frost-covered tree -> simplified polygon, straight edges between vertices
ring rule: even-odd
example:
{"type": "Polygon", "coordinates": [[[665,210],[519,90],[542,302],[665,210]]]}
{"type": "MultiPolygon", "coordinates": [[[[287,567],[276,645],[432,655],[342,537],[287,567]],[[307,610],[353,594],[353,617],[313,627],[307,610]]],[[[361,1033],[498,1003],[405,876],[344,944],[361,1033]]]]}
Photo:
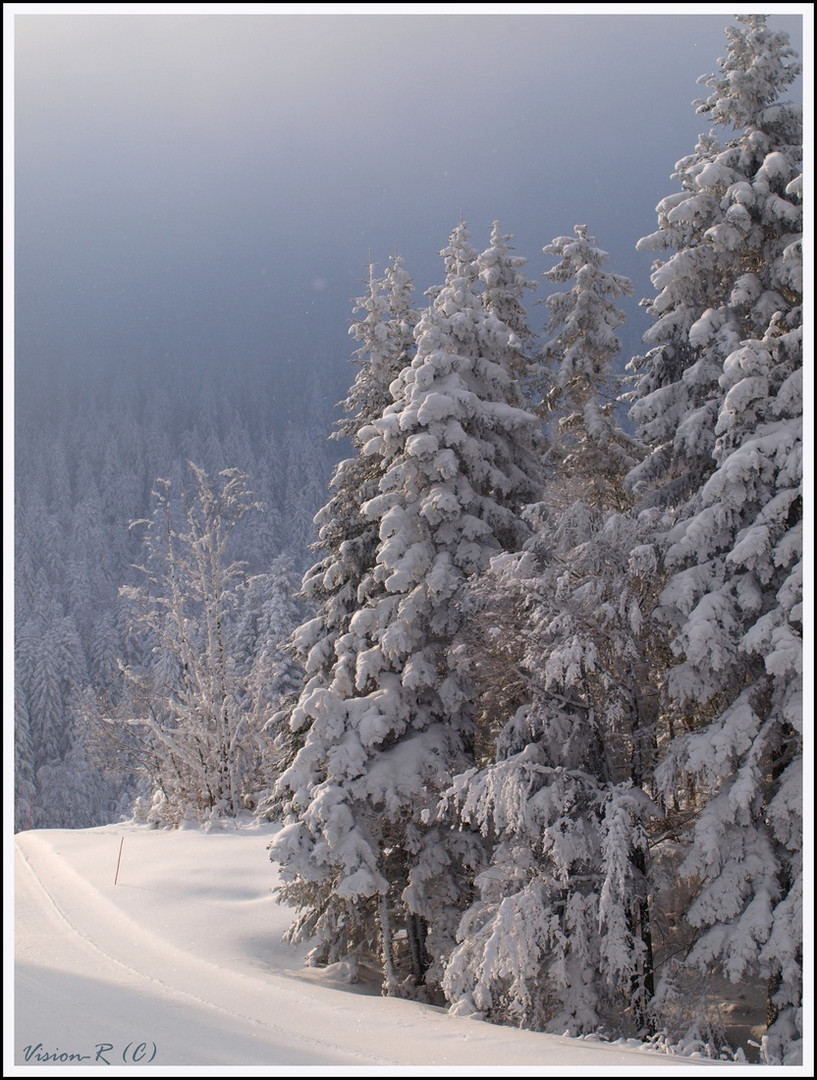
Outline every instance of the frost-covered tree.
{"type": "Polygon", "coordinates": [[[687,962],[706,970],[717,964],[735,982],[760,974],[769,980],[767,1060],[793,1060],[802,1031],[802,673],[802,330],[799,308],[776,313],[764,338],[745,341],[726,361],[720,384],[726,392],[716,428],[715,471],[701,490],[697,512],[677,523],[665,560],[671,575],[661,598],[662,615],[676,630],[672,643],[677,659],[667,679],[674,705],[693,717],[692,730],[674,739],[659,775],[668,798],[693,783],[692,805],[700,810],[681,872],[699,883],[686,917],[699,934],[687,962]]]}
{"type": "Polygon", "coordinates": [[[302,687],[303,673],[300,665],[287,646],[291,634],[302,621],[305,613],[303,603],[296,599],[300,583],[290,558],[282,554],[275,560],[268,573],[255,575],[247,579],[240,596],[234,643],[236,670],[243,705],[252,711],[249,724],[252,731],[260,733],[260,770],[258,795],[266,792],[274,781],[280,759],[275,746],[276,721],[283,703],[293,700],[302,687]]]}
{"type": "Polygon", "coordinates": [[[496,842],[489,868],[477,878],[479,893],[460,926],[459,943],[446,972],[445,990],[457,1011],[476,1009],[489,1018],[552,1031],[586,1033],[598,1028],[643,1034],[649,1027],[649,1004],[653,990],[653,948],[650,903],[649,850],[655,747],[655,694],[650,682],[654,661],[646,616],[654,602],[655,554],[639,541],[654,511],[640,515],[594,510],[577,502],[568,509],[541,515],[535,535],[522,558],[495,560],[484,588],[511,603],[514,621],[497,618],[496,635],[511,635],[521,646],[518,663],[526,701],[506,722],[497,740],[494,760],[484,768],[459,776],[448,793],[464,819],[496,842]]]}
{"type": "MultiPolygon", "coordinates": [[[[512,634],[495,634],[497,607],[507,606],[507,599],[494,593],[486,605],[491,611],[483,610],[484,598],[473,588],[470,592],[467,626],[467,647],[472,655],[471,666],[476,729],[476,760],[481,764],[491,759],[496,737],[507,716],[509,703],[517,698],[521,688],[515,662],[518,643],[512,634]]],[[[513,253],[513,237],[502,232],[500,223],[495,221],[492,226],[489,246],[477,258],[483,307],[511,330],[502,356],[495,357],[517,377],[529,406],[541,383],[541,367],[534,354],[535,336],[529,326],[524,303],[526,294],[536,288],[536,283],[529,280],[524,271],[528,260],[513,253]]],[[[544,460],[547,453],[547,440],[542,438],[539,452],[544,460]]]]}
{"type": "Polygon", "coordinates": [[[622,430],[614,414],[619,402],[620,380],[613,367],[622,347],[614,331],[624,322],[624,313],[615,306],[615,300],[633,293],[631,280],[602,269],[609,255],[597,247],[585,225],[576,225],[573,237],[556,237],[543,252],[560,260],[556,266],[542,275],[547,282],[570,287],[565,291],[552,293],[545,301],[549,314],[547,331],[550,336],[541,353],[549,383],[544,407],[551,426],[551,457],[559,461],[559,479],[568,485],[577,480],[580,499],[591,507],[621,508],[622,475],[635,465],[637,458],[632,440],[622,430]]]}
{"type": "Polygon", "coordinates": [[[325,493],[325,470],[320,467],[324,453],[320,439],[305,438],[302,423],[293,422],[285,429],[283,442],[286,448],[285,471],[285,487],[281,508],[284,520],[287,540],[292,549],[300,554],[307,552],[314,537],[314,519],[325,493]]]}
{"type": "Polygon", "coordinates": [[[721,972],[735,982],[757,977],[769,979],[767,1061],[794,1060],[801,1028],[802,896],[802,702],[801,519],[802,393],[801,110],[779,98],[800,70],[785,34],[768,29],[763,16],[744,16],[728,31],[729,48],[718,73],[704,80],[713,92],[698,110],[737,134],[721,147],[713,136],[705,140],[705,151],[681,164],[684,193],[659,205],[659,231],[645,246],[677,246],[678,253],[656,269],[653,280],[660,293],[650,307],[658,319],[647,340],[663,342],[641,359],[633,414],[651,448],[648,468],[631,474],[635,489],[668,505],[676,524],[662,535],[666,580],[658,609],[675,656],[666,677],[666,710],[676,732],[658,776],[667,805],[680,805],[696,817],[680,872],[694,885],[685,915],[694,940],[686,967],[721,972]]]}
{"type": "Polygon", "coordinates": [[[15,651],[16,683],[21,700],[25,702],[29,723],[30,744],[37,767],[46,763],[52,764],[65,756],[71,743],[73,718],[72,707],[74,688],[82,685],[87,673],[84,654],[72,619],[62,614],[62,605],[49,596],[45,576],[41,571],[38,575],[39,586],[37,590],[42,606],[30,612],[25,620],[20,620],[15,651]]]}
{"type": "Polygon", "coordinates": [[[502,233],[500,223],[495,221],[492,226],[489,246],[478,257],[479,277],[482,284],[482,301],[486,310],[502,322],[511,332],[504,361],[507,367],[525,383],[532,375],[530,353],[534,336],[529,326],[524,301],[525,293],[535,288],[535,283],[530,281],[523,272],[528,259],[513,254],[512,235],[502,233]]]}
{"type": "MultiPolygon", "coordinates": [[[[363,599],[374,564],[378,538],[377,526],[362,511],[363,504],[377,493],[380,477],[380,462],[376,455],[363,456],[358,431],[380,416],[392,399],[389,387],[414,354],[413,329],[418,317],[412,306],[413,288],[400,256],[395,256],[382,278],[377,276],[375,265],[370,263],[367,294],[357,300],[354,310],[360,317],[353,321],[349,331],[361,344],[352,357],[359,371],[342,406],[345,413],[331,438],[348,440],[357,453],[336,465],[330,484],[331,498],[315,517],[319,540],[312,546],[320,556],[303,577],[300,596],[315,615],[301,624],[293,634],[290,648],[304,670],[307,692],[331,682],[336,640],[348,630],[349,621],[363,599]]],[[[288,744],[288,763],[308,730],[309,716],[296,711],[295,701],[277,717],[282,746],[288,744]]]]}
{"type": "Polygon", "coordinates": [[[657,296],[643,303],[656,321],[643,340],[653,348],[631,362],[636,373],[631,416],[651,450],[631,476],[630,485],[674,506],[699,488],[712,471],[717,417],[724,394],[719,382],[725,360],[744,339],[763,335],[774,312],[791,297],[788,260],[783,256],[800,228],[799,199],[787,192],[788,183],[799,173],[802,156],[802,109],[779,98],[801,70],[785,33],[767,28],[764,15],[739,16],[737,27],[727,29],[729,48],[717,74],[702,80],[714,91],[697,109],[720,128],[737,131],[723,145],[715,132],[700,137],[696,151],[676,164],[681,190],[658,203],[658,231],[640,241],[637,248],[661,253],[651,275],[657,296]]]}
{"type": "Polygon", "coordinates": [[[510,696],[493,757],[486,765],[458,776],[446,795],[465,822],[478,828],[494,847],[490,864],[477,878],[478,894],[461,922],[458,946],[447,965],[443,987],[457,1012],[477,1011],[491,1019],[555,1031],[588,1032],[604,1024],[643,1030],[653,980],[647,880],[651,721],[643,627],[644,607],[649,605],[654,557],[639,541],[646,522],[617,511],[627,504],[622,477],[635,458],[634,443],[617,427],[611,403],[612,366],[620,347],[614,331],[624,318],[610,300],[631,291],[628,280],[600,270],[605,257],[580,225],[574,238],[559,237],[544,250],[562,260],[545,278],[573,287],[548,299],[551,339],[544,351],[553,386],[544,401],[555,420],[567,419],[551,437],[550,457],[559,468],[545,487],[544,502],[528,511],[536,530],[522,555],[497,557],[480,585],[488,598],[482,617],[489,638],[517,642],[515,685],[524,703],[516,710],[510,696]]]}
{"type": "Polygon", "coordinates": [[[379,492],[363,504],[364,513],[379,529],[371,579],[345,632],[333,643],[336,656],[330,685],[305,689],[297,708],[310,719],[309,735],[279,785],[287,797],[289,814],[271,849],[285,877],[284,898],[301,909],[295,935],[326,934],[315,900],[323,887],[347,903],[353,919],[341,929],[347,954],[370,950],[378,932],[385,991],[416,994],[419,983],[434,988],[466,895],[476,837],[434,817],[438,796],[453,774],[473,761],[475,732],[472,685],[464,642],[466,618],[463,607],[470,579],[486,568],[491,555],[518,548],[528,533],[518,513],[537,494],[539,422],[525,407],[519,384],[505,364],[513,332],[485,307],[479,290],[479,259],[461,224],[443,253],[447,278],[415,328],[416,356],[391,385],[392,403],[358,434],[365,454],[380,462],[379,492]]]}
{"type": "Polygon", "coordinates": [[[146,774],[154,796],[150,819],[176,825],[186,818],[203,821],[234,815],[244,806],[244,798],[260,790],[257,714],[239,675],[236,638],[245,568],[230,558],[230,539],[236,523],[257,506],[248,488],[246,475],[230,469],[212,477],[191,463],[192,489],[177,500],[169,481],[157,481],[152,518],[134,523],[145,527],[143,584],[122,587],[121,594],[130,603],[132,628],[147,641],[149,649],[145,663],[122,665],[126,694],[115,714],[105,722],[125,728],[140,769],[146,774]]]}
{"type": "Polygon", "coordinates": [[[377,525],[361,510],[364,504],[377,493],[381,474],[381,459],[377,454],[362,454],[361,430],[380,416],[393,399],[389,387],[414,356],[413,330],[418,318],[413,306],[413,285],[400,257],[395,256],[381,279],[376,276],[374,264],[369,265],[368,293],[356,301],[355,311],[360,317],[351,324],[350,333],[361,343],[352,360],[360,369],[342,406],[345,414],[332,437],[349,440],[357,454],[339,463],[331,481],[332,496],[315,518],[319,537],[314,549],[323,556],[305,575],[302,587],[303,598],[318,614],[299,629],[293,644],[305,667],[307,679],[325,680],[335,661],[334,643],[348,628],[349,620],[363,599],[374,563],[378,537],[377,525]]]}
{"type": "Polygon", "coordinates": [[[33,819],[33,807],[36,794],[35,769],[35,758],[32,744],[28,708],[22,688],[17,686],[15,692],[15,712],[14,731],[15,753],[14,772],[15,784],[14,807],[14,831],[32,827],[33,819]]]}
{"type": "MultiPolygon", "coordinates": [[[[304,687],[272,720],[277,749],[277,769],[286,771],[303,751],[318,716],[313,705],[333,683],[339,641],[348,633],[350,621],[371,590],[378,541],[378,525],[363,512],[364,504],[378,493],[383,463],[378,454],[363,455],[360,431],[376,419],[393,400],[389,387],[414,356],[413,332],[418,316],[413,307],[413,285],[400,257],[395,255],[381,278],[370,263],[366,294],[356,300],[350,334],[360,343],[352,358],[359,370],[342,405],[345,414],[332,437],[349,440],[356,454],[336,465],[330,485],[331,498],[315,517],[319,537],[313,548],[320,557],[304,575],[300,595],[313,614],[294,631],[289,647],[304,671],[304,687]]],[[[290,934],[295,939],[317,938],[313,962],[334,962],[360,951],[377,951],[376,915],[334,890],[333,879],[320,875],[309,884],[301,877],[283,887],[283,896],[302,910],[290,934]]],[[[287,781],[275,785],[264,805],[264,813],[277,817],[293,806],[293,790],[287,781]]]]}

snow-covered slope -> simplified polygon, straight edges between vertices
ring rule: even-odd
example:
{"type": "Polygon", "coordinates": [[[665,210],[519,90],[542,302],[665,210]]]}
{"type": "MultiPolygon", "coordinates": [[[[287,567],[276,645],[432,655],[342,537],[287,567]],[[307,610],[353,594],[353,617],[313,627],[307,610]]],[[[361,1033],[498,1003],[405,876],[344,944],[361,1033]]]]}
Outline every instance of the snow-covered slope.
{"type": "Polygon", "coordinates": [[[225,1075],[224,1066],[235,1066],[241,1076],[254,1066],[278,1066],[288,1076],[294,1065],[313,1075],[415,1075],[426,1070],[475,1074],[561,1073],[574,1066],[591,1075],[645,1071],[668,1066],[696,1072],[731,1066],[664,1055],[627,1045],[554,1037],[450,1017],[444,1010],[379,996],[374,988],[344,982],[342,971],[309,969],[302,964],[306,949],[295,949],[280,940],[293,914],[270,896],[277,874],[265,851],[274,829],[250,826],[227,832],[155,831],[129,823],[87,830],[26,832],[15,836],[15,917],[16,961],[14,1065],[46,1068],[54,1076],[59,1065],[151,1066],[150,1072],[196,1066],[195,1075],[225,1075]]]}

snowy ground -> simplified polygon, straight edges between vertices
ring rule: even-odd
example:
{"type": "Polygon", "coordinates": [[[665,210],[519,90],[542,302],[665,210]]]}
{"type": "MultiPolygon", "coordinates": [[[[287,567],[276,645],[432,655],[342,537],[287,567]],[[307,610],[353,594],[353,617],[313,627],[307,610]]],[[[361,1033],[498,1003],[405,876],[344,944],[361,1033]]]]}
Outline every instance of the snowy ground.
{"type": "Polygon", "coordinates": [[[344,982],[340,973],[303,967],[304,949],[295,949],[280,940],[292,916],[269,896],[277,877],[265,851],[272,830],[255,826],[229,832],[153,831],[130,823],[88,830],[24,832],[15,836],[15,994],[14,1065],[5,1065],[4,1075],[80,1073],[89,1066],[156,1075],[293,1075],[540,1075],[544,1074],[625,1075],[670,1067],[700,1076],[726,1068],[745,1073],[759,1069],[669,1056],[626,1045],[554,1037],[450,1017],[444,1010],[381,997],[344,982]],[[76,1055],[71,1065],[59,1066],[45,1055],[76,1055]],[[114,884],[121,844],[118,883],[114,884]]]}

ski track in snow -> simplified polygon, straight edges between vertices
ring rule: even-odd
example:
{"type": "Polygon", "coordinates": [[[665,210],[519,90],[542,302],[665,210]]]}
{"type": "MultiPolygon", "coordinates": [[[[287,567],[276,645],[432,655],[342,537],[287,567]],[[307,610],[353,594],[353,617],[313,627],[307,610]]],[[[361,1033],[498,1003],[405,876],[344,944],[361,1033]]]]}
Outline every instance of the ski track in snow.
{"type": "MultiPolygon", "coordinates": [[[[150,996],[181,997],[206,1010],[214,1010],[235,1021],[258,1026],[268,1039],[270,1032],[279,1032],[285,1045],[296,1041],[303,1045],[304,1051],[295,1055],[296,1060],[307,1062],[314,1060],[362,1061],[367,1064],[392,1065],[397,1063],[379,1056],[365,1055],[353,1047],[339,1045],[312,1034],[300,1034],[296,1024],[280,1025],[269,1019],[269,1014],[261,1016],[231,1008],[216,1000],[219,982],[233,982],[236,977],[218,966],[188,955],[180,957],[178,951],[163,944],[156,935],[122,913],[107,899],[90,886],[64,861],[49,860],[43,867],[59,884],[58,889],[50,889],[20,844],[17,852],[48,906],[60,922],[64,933],[74,936],[88,949],[132,978],[147,983],[150,996]],[[142,963],[130,963],[115,955],[113,950],[100,942],[100,938],[112,940],[115,948],[128,950],[127,942],[131,942],[142,963]],[[171,981],[155,973],[157,963],[162,971],[168,968],[171,958],[182,964],[181,977],[171,981]],[[210,988],[211,992],[207,998],[178,983],[190,980],[192,976],[210,988]],[[78,924],[78,905],[85,901],[88,916],[93,922],[93,929],[78,924]],[[71,903],[60,904],[54,895],[55,891],[71,903]],[[316,1056],[314,1049],[324,1052],[316,1056]]],[[[236,992],[235,999],[246,1003],[252,1000],[252,994],[236,992]]],[[[191,898],[180,894],[177,898],[187,904],[191,898]]],[[[29,837],[30,841],[41,841],[36,833],[29,837]]],[[[29,845],[37,850],[37,843],[29,845]]]]}
{"type": "MultiPolygon", "coordinates": [[[[219,1004],[122,961],[84,932],[68,917],[42,879],[37,873],[23,850],[18,847],[18,851],[24,864],[51,907],[70,933],[78,937],[83,944],[96,952],[108,962],[124,970],[127,974],[147,981],[155,992],[165,991],[188,999],[205,1008],[216,1010],[234,1019],[254,1024],[263,1024],[266,1029],[280,1032],[284,1036],[301,1040],[306,1045],[312,1047],[316,1046],[340,1056],[348,1054],[349,1050],[312,1036],[308,1038],[296,1034],[267,1019],[262,1021],[255,1016],[229,1009],[219,1004]]],[[[372,1064],[393,1065],[396,1061],[379,1058],[367,1062],[372,1064]]],[[[144,929],[129,920],[135,933],[144,935],[144,929]]],[[[213,978],[218,978],[221,973],[215,965],[211,965],[213,978]]],[[[144,950],[144,939],[139,945],[144,950]]],[[[84,884],[77,878],[79,885],[84,884]]],[[[195,964],[202,964],[197,959],[195,964]]]]}
{"type": "Polygon", "coordinates": [[[550,1036],[449,1017],[443,1009],[377,996],[332,984],[325,973],[301,969],[304,951],[277,942],[291,915],[268,896],[274,874],[262,848],[271,834],[252,829],[209,835],[194,830],[168,833],[127,825],[92,830],[27,832],[15,837],[16,995],[15,1064],[55,1074],[58,1065],[25,1064],[25,1048],[41,1044],[43,1053],[78,1053],[93,1059],[95,1045],[114,1044],[116,1054],[137,1040],[157,1045],[157,1065],[170,1066],[223,1066],[283,1066],[309,1066],[394,1075],[397,1066],[497,1074],[508,1068],[536,1066],[536,1072],[557,1073],[573,1066],[645,1070],[669,1066],[693,1071],[725,1064],[667,1056],[627,1046],[550,1036]],[[125,838],[124,884],[113,885],[113,864],[121,836],[125,838]]]}

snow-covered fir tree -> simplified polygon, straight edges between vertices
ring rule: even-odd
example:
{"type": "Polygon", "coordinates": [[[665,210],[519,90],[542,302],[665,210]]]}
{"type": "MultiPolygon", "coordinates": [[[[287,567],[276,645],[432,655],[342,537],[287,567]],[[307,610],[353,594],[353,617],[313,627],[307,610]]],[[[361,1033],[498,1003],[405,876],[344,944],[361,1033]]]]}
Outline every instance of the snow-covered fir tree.
{"type": "Polygon", "coordinates": [[[525,385],[532,375],[530,357],[534,335],[529,325],[527,312],[523,303],[526,292],[535,289],[535,284],[526,277],[524,270],[528,260],[524,257],[513,254],[512,235],[502,233],[500,223],[495,221],[492,226],[489,246],[479,255],[479,277],[482,284],[482,299],[485,309],[503,323],[511,332],[504,361],[509,370],[519,377],[525,385]]]}
{"type": "Polygon", "coordinates": [[[324,889],[346,901],[358,922],[343,928],[343,943],[351,956],[371,953],[377,931],[385,992],[417,993],[422,983],[433,993],[469,888],[470,866],[481,848],[476,837],[434,817],[439,794],[454,774],[473,761],[475,739],[472,682],[464,641],[464,604],[469,580],[486,568],[491,555],[518,548],[529,533],[519,515],[522,506],[537,496],[539,422],[525,407],[519,384],[505,364],[513,332],[484,306],[479,287],[480,264],[464,225],[459,225],[444,252],[446,279],[415,328],[416,354],[391,387],[393,402],[358,434],[365,455],[380,462],[379,492],[362,506],[379,535],[371,578],[345,633],[335,640],[331,684],[306,688],[297,708],[311,719],[308,737],[279,784],[288,797],[288,818],[271,848],[287,882],[282,895],[302,910],[294,933],[326,934],[316,902],[324,889]]]}
{"type": "Polygon", "coordinates": [[[284,554],[275,559],[268,573],[253,575],[247,579],[239,597],[233,648],[241,707],[249,710],[249,730],[258,734],[260,761],[257,792],[245,795],[245,803],[256,805],[259,797],[267,792],[275,779],[280,760],[275,738],[277,727],[276,719],[284,702],[293,701],[303,685],[303,670],[288,646],[289,637],[305,616],[304,604],[297,598],[300,582],[291,559],[284,554]]]}
{"type": "Polygon", "coordinates": [[[680,871],[692,885],[692,897],[685,914],[693,944],[685,966],[725,974],[730,980],[769,979],[768,1034],[763,1049],[768,1062],[796,1060],[801,1029],[802,985],[802,609],[802,505],[801,500],[802,396],[801,109],[780,99],[800,70],[785,34],[768,29],[764,16],[740,16],[717,74],[704,80],[713,93],[698,108],[715,123],[737,131],[722,147],[713,135],[701,140],[698,153],[678,166],[685,191],[659,205],[659,231],[642,245],[679,248],[652,276],[659,294],[650,307],[658,319],[647,340],[661,343],[639,360],[633,415],[652,450],[648,467],[630,475],[635,490],[668,506],[676,524],[661,537],[667,581],[657,610],[675,655],[666,677],[666,709],[676,735],[657,774],[666,804],[696,815],[680,871]]]}
{"type": "Polygon", "coordinates": [[[612,508],[614,491],[620,493],[622,476],[637,463],[632,440],[624,434],[614,414],[619,402],[620,380],[612,367],[622,348],[615,332],[625,318],[614,302],[633,293],[631,280],[603,269],[608,254],[597,248],[585,225],[576,225],[573,237],[557,237],[543,249],[545,254],[560,259],[557,265],[542,275],[547,282],[559,285],[570,283],[569,291],[552,293],[545,301],[549,314],[548,332],[550,336],[541,353],[550,383],[544,405],[551,429],[552,457],[559,461],[559,473],[565,484],[577,477],[582,501],[593,507],[612,508]]]}
{"type": "Polygon", "coordinates": [[[796,315],[790,330],[777,318],[762,340],[748,341],[728,358],[722,382],[727,392],[718,427],[717,468],[701,492],[701,510],[675,528],[666,561],[672,575],[661,597],[661,613],[679,627],[672,644],[678,660],[667,681],[675,705],[693,717],[690,731],[675,738],[659,775],[667,799],[677,799],[679,790],[692,792],[683,802],[699,811],[681,873],[697,882],[696,895],[686,915],[698,938],[687,961],[707,971],[718,965],[734,983],[759,974],[769,981],[767,1056],[771,1064],[791,1056],[801,1035],[803,858],[802,713],[802,334],[796,315]]]}
{"type": "Polygon", "coordinates": [[[730,46],[719,73],[705,80],[714,91],[697,109],[722,129],[734,128],[739,133],[722,144],[715,132],[700,136],[695,152],[677,162],[675,176],[682,189],[658,203],[658,230],[638,242],[638,249],[661,253],[651,276],[657,295],[643,304],[656,321],[643,337],[651,350],[631,362],[636,375],[631,414],[650,450],[630,479],[630,486],[650,491],[667,505],[677,505],[696,491],[712,472],[717,416],[724,394],[719,382],[726,357],[746,338],[764,334],[787,276],[785,254],[800,220],[799,200],[786,194],[786,184],[799,172],[802,153],[802,109],[779,98],[801,70],[785,33],[767,29],[764,16],[742,16],[727,32],[730,46]]]}
{"type": "MultiPolygon", "coordinates": [[[[304,688],[273,719],[277,750],[277,769],[286,771],[299,754],[302,760],[312,727],[321,717],[314,707],[334,681],[338,641],[348,632],[350,620],[373,588],[372,577],[379,538],[377,524],[363,512],[364,504],[378,493],[382,469],[381,458],[375,454],[363,455],[360,431],[380,416],[393,399],[389,388],[414,355],[414,329],[418,316],[413,307],[413,285],[400,257],[395,255],[382,277],[377,276],[375,265],[370,263],[367,293],[356,301],[350,333],[360,344],[352,358],[359,370],[342,407],[345,413],[332,437],[348,440],[357,453],[336,465],[330,485],[332,496],[315,518],[319,538],[313,547],[321,557],[304,575],[300,595],[314,615],[301,624],[291,637],[291,651],[304,670],[304,688]]],[[[282,888],[282,896],[302,910],[290,934],[295,940],[317,938],[312,958],[316,962],[333,962],[377,950],[376,914],[335,891],[331,879],[321,875],[313,882],[298,878],[282,888]]],[[[286,778],[273,788],[263,807],[265,814],[279,817],[292,802],[294,792],[286,778]]]]}
{"type": "MultiPolygon", "coordinates": [[[[525,270],[528,260],[513,253],[513,236],[503,233],[499,221],[492,224],[489,246],[479,254],[477,261],[483,307],[511,330],[501,363],[517,377],[529,406],[535,412],[533,403],[542,368],[534,356],[535,336],[529,325],[524,303],[526,295],[537,287],[527,276],[525,270]]],[[[476,728],[475,758],[481,765],[492,758],[494,742],[507,716],[509,702],[515,699],[521,688],[515,663],[517,643],[512,635],[492,634],[493,619],[482,611],[483,600],[478,590],[470,589],[466,628],[467,647],[472,654],[473,703],[476,728]]],[[[488,606],[505,605],[506,599],[494,593],[488,606]]],[[[544,462],[547,454],[547,439],[540,440],[540,453],[544,462]]]]}
{"type": "Polygon", "coordinates": [[[552,339],[543,350],[552,387],[544,403],[554,422],[549,457],[554,466],[541,504],[528,512],[537,529],[522,555],[496,557],[481,586],[486,595],[485,638],[517,642],[517,684],[525,702],[507,714],[490,763],[458,776],[446,796],[467,824],[478,827],[494,847],[490,864],[477,878],[478,895],[461,922],[456,949],[448,963],[443,986],[457,1013],[476,1011],[493,1020],[576,1034],[606,1025],[643,1031],[653,979],[646,871],[651,708],[647,691],[642,608],[649,598],[654,560],[638,543],[645,523],[618,512],[626,503],[622,477],[636,458],[635,445],[614,422],[612,365],[620,348],[614,331],[623,318],[610,299],[630,293],[629,280],[601,270],[605,257],[580,225],[573,238],[559,237],[544,249],[562,260],[545,278],[572,287],[547,299],[552,339]]]}
{"type": "Polygon", "coordinates": [[[15,788],[14,807],[15,818],[14,823],[15,832],[32,826],[34,801],[36,794],[35,759],[31,736],[31,728],[27,702],[22,687],[16,686],[15,698],[14,742],[15,746],[14,769],[15,788]]]}
{"type": "Polygon", "coordinates": [[[348,622],[362,600],[374,563],[378,537],[377,525],[361,510],[365,502],[378,492],[382,464],[376,454],[363,455],[360,430],[379,417],[392,401],[390,386],[414,355],[413,331],[418,317],[413,307],[413,285],[400,257],[395,256],[381,279],[376,276],[374,264],[370,264],[367,294],[357,300],[355,311],[360,317],[351,324],[350,333],[361,343],[352,360],[360,368],[346,399],[341,403],[345,414],[332,437],[349,440],[357,454],[337,464],[331,483],[332,497],[315,517],[319,538],[314,548],[324,556],[305,574],[302,586],[303,597],[318,614],[299,628],[293,644],[305,667],[307,678],[325,679],[335,662],[334,641],[348,629],[348,622]]]}

